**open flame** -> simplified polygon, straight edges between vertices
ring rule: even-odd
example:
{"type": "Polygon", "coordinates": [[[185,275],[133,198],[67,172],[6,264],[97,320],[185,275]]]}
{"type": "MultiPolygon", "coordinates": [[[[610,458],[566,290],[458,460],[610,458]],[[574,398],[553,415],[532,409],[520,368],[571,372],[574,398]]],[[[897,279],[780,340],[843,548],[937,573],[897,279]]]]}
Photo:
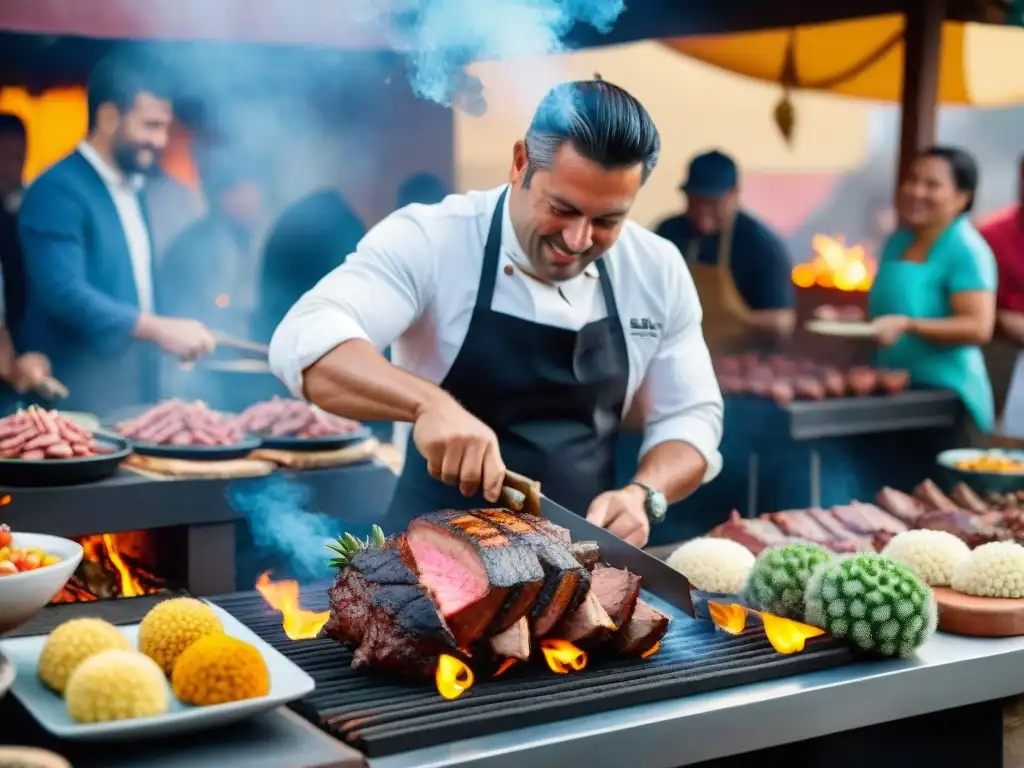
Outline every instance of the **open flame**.
{"type": "Polygon", "coordinates": [[[764,612],[754,610],[737,604],[724,605],[708,601],[707,605],[711,616],[715,624],[730,634],[739,634],[745,629],[748,616],[754,616],[760,619],[764,627],[766,636],[774,649],[781,654],[790,654],[804,650],[806,640],[825,634],[822,629],[764,612]]]}
{"type": "Polygon", "coordinates": [[[439,656],[435,674],[436,687],[441,696],[449,700],[457,698],[471,688],[474,682],[474,676],[470,667],[461,660],[446,653],[439,656]]]}
{"type": "MultiPolygon", "coordinates": [[[[153,555],[151,533],[144,530],[118,533],[96,534],[79,538],[83,551],[82,563],[61,591],[51,602],[56,603],[89,602],[104,598],[129,598],[162,592],[165,586],[162,580],[146,569],[152,565],[153,555]]],[[[0,497],[0,506],[4,503],[0,497]]]]}
{"type": "Polygon", "coordinates": [[[561,639],[542,639],[539,645],[549,669],[556,674],[566,674],[571,671],[581,671],[586,667],[588,659],[587,653],[569,642],[561,639]]]}
{"type": "Polygon", "coordinates": [[[268,571],[260,575],[255,586],[269,606],[282,614],[282,628],[290,640],[302,640],[316,638],[329,617],[329,611],[315,612],[303,609],[300,604],[298,581],[290,580],[272,582],[268,571]]]}
{"type": "Polygon", "coordinates": [[[805,288],[815,287],[832,288],[844,291],[866,291],[870,289],[877,271],[877,265],[861,245],[846,246],[842,239],[817,234],[812,237],[813,258],[808,262],[796,265],[791,274],[793,283],[798,287],[805,288]]]}

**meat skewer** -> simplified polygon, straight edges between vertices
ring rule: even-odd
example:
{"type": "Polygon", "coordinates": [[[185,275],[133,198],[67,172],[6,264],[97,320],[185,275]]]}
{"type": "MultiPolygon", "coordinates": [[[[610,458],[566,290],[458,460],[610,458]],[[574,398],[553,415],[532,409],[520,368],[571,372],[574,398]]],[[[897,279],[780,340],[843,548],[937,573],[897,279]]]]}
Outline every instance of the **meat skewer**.
{"type": "Polygon", "coordinates": [[[0,420],[0,458],[29,460],[86,458],[101,453],[91,433],[72,421],[61,416],[57,411],[48,411],[34,405],[0,420]]]}

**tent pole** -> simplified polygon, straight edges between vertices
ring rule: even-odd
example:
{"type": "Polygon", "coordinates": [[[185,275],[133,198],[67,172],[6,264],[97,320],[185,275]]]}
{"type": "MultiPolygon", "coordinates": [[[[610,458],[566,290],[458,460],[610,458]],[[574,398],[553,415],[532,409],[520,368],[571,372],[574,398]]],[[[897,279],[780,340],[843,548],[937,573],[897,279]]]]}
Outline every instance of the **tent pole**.
{"type": "Polygon", "coordinates": [[[947,0],[905,0],[905,15],[901,140],[897,180],[901,179],[916,155],[935,141],[937,117],[942,28],[947,9],[947,0]]]}

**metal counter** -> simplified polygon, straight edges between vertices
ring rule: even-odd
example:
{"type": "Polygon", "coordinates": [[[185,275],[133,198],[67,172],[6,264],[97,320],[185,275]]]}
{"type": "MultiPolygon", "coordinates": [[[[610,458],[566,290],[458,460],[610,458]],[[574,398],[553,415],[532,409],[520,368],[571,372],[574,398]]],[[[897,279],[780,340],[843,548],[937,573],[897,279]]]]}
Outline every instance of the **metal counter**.
{"type": "Polygon", "coordinates": [[[620,710],[482,738],[466,740],[436,748],[371,760],[371,768],[447,768],[451,766],[482,768],[563,768],[570,765],[641,768],[672,768],[877,724],[1024,693],[1024,638],[976,639],[938,633],[912,660],[867,663],[673,701],[620,710]]]}

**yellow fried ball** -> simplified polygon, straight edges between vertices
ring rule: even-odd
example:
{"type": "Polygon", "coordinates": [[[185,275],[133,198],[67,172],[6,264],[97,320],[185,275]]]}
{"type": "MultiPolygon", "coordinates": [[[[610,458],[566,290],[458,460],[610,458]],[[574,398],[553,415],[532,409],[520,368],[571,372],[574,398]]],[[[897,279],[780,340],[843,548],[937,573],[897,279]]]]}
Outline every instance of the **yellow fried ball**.
{"type": "Polygon", "coordinates": [[[95,618],[81,618],[67,621],[55,628],[49,635],[41,652],[38,664],[38,674],[43,683],[59,693],[63,694],[70,676],[81,663],[99,653],[112,649],[131,650],[131,643],[115,626],[106,621],[95,618]]]}
{"type": "Polygon", "coordinates": [[[66,687],[65,700],[69,716],[79,723],[95,723],[160,715],[167,712],[169,703],[166,678],[158,665],[150,658],[136,651],[108,650],[89,658],[79,666],[71,676],[66,687]]]}
{"type": "Polygon", "coordinates": [[[178,656],[201,637],[224,634],[223,626],[213,609],[205,602],[190,598],[175,598],[159,603],[147,613],[139,627],[139,650],[157,662],[164,671],[165,675],[170,676],[178,656]]]}
{"type": "Polygon", "coordinates": [[[207,706],[260,697],[268,695],[270,687],[269,671],[260,652],[250,644],[228,635],[215,635],[200,639],[181,654],[174,668],[171,679],[173,693],[181,702],[198,706],[207,706]]]}

